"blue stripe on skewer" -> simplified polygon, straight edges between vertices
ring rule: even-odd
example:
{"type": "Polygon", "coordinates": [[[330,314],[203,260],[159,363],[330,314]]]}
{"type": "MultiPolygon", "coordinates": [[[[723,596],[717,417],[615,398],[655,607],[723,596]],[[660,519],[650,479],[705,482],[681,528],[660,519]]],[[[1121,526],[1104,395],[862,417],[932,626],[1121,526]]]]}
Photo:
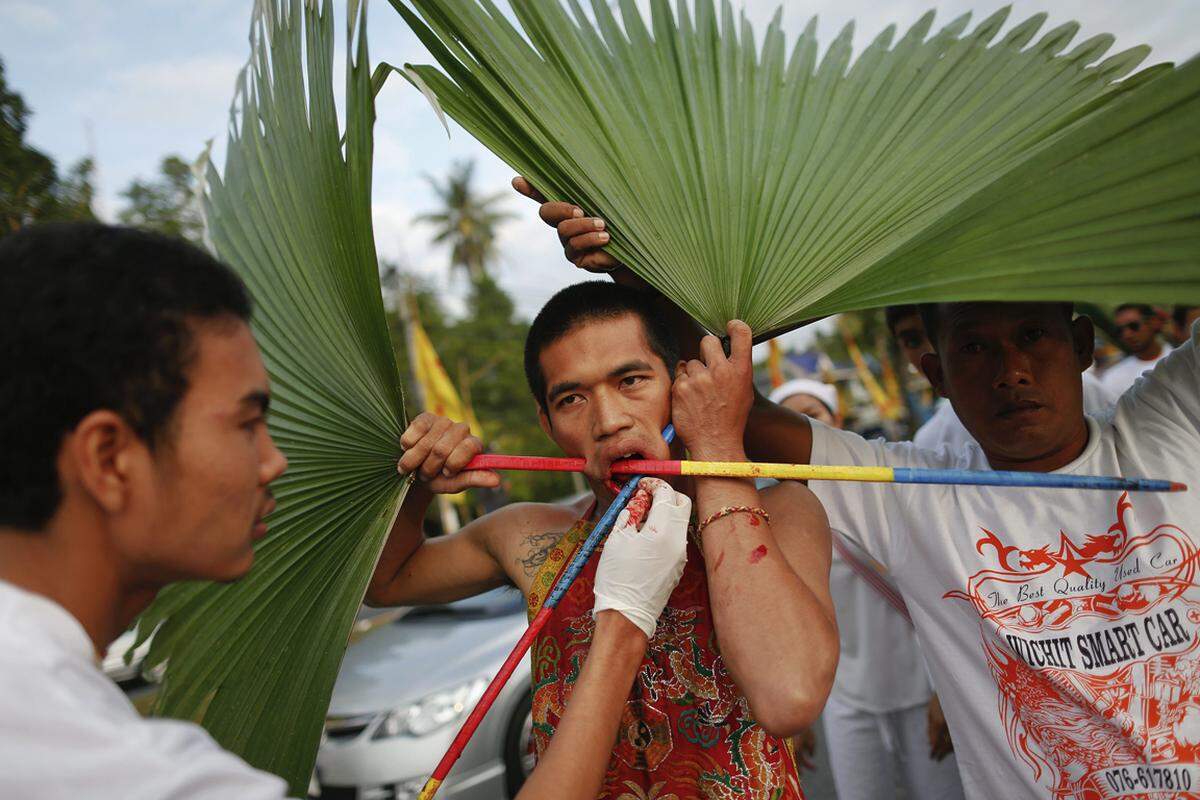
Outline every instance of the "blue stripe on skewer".
{"type": "MultiPolygon", "coordinates": [[[[544,603],[545,607],[554,608],[569,589],[599,543],[609,532],[621,510],[625,507],[643,476],[634,474],[623,487],[582,544],[544,603]]],[[[671,423],[662,432],[663,439],[670,443],[674,439],[675,431],[671,423]]]]}
{"type": "Polygon", "coordinates": [[[1173,485],[1171,481],[1164,480],[1014,471],[985,471],[950,469],[894,468],[894,482],[912,484],[946,484],[1041,488],[1070,488],[1100,490],[1170,492],[1173,485]]]}

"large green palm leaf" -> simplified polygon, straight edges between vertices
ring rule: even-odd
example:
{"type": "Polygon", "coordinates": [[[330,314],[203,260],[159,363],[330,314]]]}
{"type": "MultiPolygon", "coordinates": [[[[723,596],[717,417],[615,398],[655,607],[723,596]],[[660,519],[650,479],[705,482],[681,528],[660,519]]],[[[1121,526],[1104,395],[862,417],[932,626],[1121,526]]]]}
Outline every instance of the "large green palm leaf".
{"type": "Polygon", "coordinates": [[[246,280],[255,300],[253,326],[271,376],[271,432],[291,464],[274,488],[279,504],[250,576],[230,585],[180,584],[166,590],[138,623],[141,636],[155,632],[149,662],[168,664],[156,712],[201,721],[221,744],[258,766],[286,777],[296,795],[305,792],[333,684],[365,586],[405,491],[395,470],[403,421],[401,390],[383,313],[370,215],[373,101],[365,37],[365,10],[352,3],[347,19],[346,128],[339,130],[333,92],[333,17],[328,0],[321,7],[298,0],[267,0],[257,4],[252,25],[250,62],[239,79],[223,175],[209,164],[205,210],[214,250],[246,280]]]}
{"type": "Polygon", "coordinates": [[[765,336],[817,315],[890,303],[942,299],[1017,299],[1173,302],[1200,300],[1200,135],[1200,63],[1153,68],[1125,79],[1149,51],[1141,46],[1102,59],[1114,38],[1100,34],[1066,50],[1079,25],[1070,22],[1036,37],[1046,18],[1040,13],[999,36],[1008,8],[968,30],[967,15],[934,32],[932,11],[898,39],[890,26],[851,61],[851,26],[836,37],[820,59],[813,22],[789,47],[777,14],[758,46],[745,18],[736,18],[729,3],[652,0],[649,24],[631,0],[620,0],[620,22],[604,0],[592,0],[589,13],[575,0],[511,0],[516,25],[490,0],[391,0],[442,67],[407,66],[407,76],[461,125],[551,198],[572,200],[607,219],[615,255],[713,331],[737,315],[765,336]]]}

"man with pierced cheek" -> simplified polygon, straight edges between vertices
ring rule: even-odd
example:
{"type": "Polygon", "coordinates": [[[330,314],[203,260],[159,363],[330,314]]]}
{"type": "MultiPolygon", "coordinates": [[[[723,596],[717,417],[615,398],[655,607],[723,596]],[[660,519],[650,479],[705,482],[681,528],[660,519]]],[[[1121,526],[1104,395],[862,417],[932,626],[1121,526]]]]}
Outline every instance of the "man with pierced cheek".
{"type": "MultiPolygon", "coordinates": [[[[510,583],[526,596],[532,618],[600,515],[615,498],[611,466],[627,458],[746,461],[742,440],[752,402],[750,329],[741,322],[730,322],[730,356],[713,335],[701,342],[700,357],[685,362],[650,298],[640,291],[607,282],[589,282],[566,288],[548,302],[530,327],[525,354],[526,371],[541,427],[565,455],[584,459],[591,494],[576,505],[517,503],[476,520],[452,535],[426,540],[420,525],[433,494],[497,484],[495,473],[462,469],[483,447],[463,424],[424,413],[403,434],[400,471],[417,475],[373,578],[366,598],[374,606],[445,602],[510,583]],[[678,439],[668,445],[661,433],[673,421],[678,439]]],[[[837,634],[828,586],[829,532],[822,508],[807,488],[795,482],[758,491],[752,481],[722,478],[674,478],[671,486],[691,498],[694,514],[682,576],[663,609],[634,681],[601,790],[601,797],[629,793],[687,798],[710,795],[723,785],[755,798],[803,797],[787,739],[816,719],[827,697],[837,662],[837,634]]],[[[532,647],[534,743],[542,755],[563,717],[592,640],[598,552],[589,561],[532,647]]]]}

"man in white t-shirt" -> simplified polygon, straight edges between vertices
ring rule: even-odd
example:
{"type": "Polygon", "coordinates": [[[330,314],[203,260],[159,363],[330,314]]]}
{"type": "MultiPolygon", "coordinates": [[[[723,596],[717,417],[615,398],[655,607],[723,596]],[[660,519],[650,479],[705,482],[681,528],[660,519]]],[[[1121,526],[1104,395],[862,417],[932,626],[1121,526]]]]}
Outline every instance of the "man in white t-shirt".
{"type": "MultiPolygon", "coordinates": [[[[1172,797],[1200,793],[1200,599],[1195,558],[1200,552],[1200,492],[1164,494],[812,482],[834,528],[844,531],[887,568],[905,598],[949,721],[967,794],[973,798],[1024,797],[1172,797]]],[[[1069,304],[957,303],[922,308],[936,351],[924,359],[925,374],[950,401],[978,443],[957,452],[923,450],[910,443],[874,442],[809,421],[761,399],[747,434],[753,457],[776,461],[947,468],[1001,469],[1195,479],[1200,442],[1200,330],[1120,400],[1111,415],[1097,419],[1083,415],[1081,372],[1090,365],[1093,329],[1086,317],[1073,320],[1069,304]]]]}
{"type": "MultiPolygon", "coordinates": [[[[840,654],[834,685],[821,716],[838,800],[875,800],[889,795],[897,785],[903,785],[909,797],[924,800],[952,800],[964,796],[957,765],[943,724],[931,732],[928,717],[933,694],[907,609],[877,565],[836,530],[829,582],[839,628],[840,654]]],[[[812,379],[794,379],[772,390],[769,400],[838,430],[843,425],[835,386],[812,379]]],[[[814,751],[815,739],[811,729],[794,739],[799,758],[814,751]]]]}
{"type": "MultiPolygon", "coordinates": [[[[926,334],[918,305],[895,305],[886,308],[886,323],[901,351],[915,370],[921,372],[921,358],[933,349],[926,334]]],[[[956,452],[974,440],[963,425],[948,400],[941,398],[936,404],[934,412],[914,433],[913,440],[920,448],[935,450],[945,445],[956,452]]],[[[1111,410],[1119,394],[1111,392],[1088,370],[1082,374],[1084,412],[1091,415],[1103,414],[1111,410]]]]}
{"type": "Polygon", "coordinates": [[[1103,372],[1100,379],[1109,392],[1118,396],[1131,386],[1138,377],[1151,369],[1172,351],[1172,347],[1161,340],[1164,319],[1149,305],[1126,304],[1118,307],[1114,314],[1114,320],[1122,343],[1130,354],[1103,372]]]}
{"type": "MultiPolygon", "coordinates": [[[[1200,600],[1196,559],[1200,549],[1200,488],[1168,494],[814,481],[809,486],[824,504],[831,527],[843,531],[888,569],[907,604],[950,725],[965,791],[972,800],[1031,797],[1059,800],[1200,797],[1200,600]]],[[[1067,303],[952,303],[921,307],[934,351],[923,358],[923,371],[977,442],[959,451],[925,451],[910,443],[868,442],[855,434],[834,430],[758,397],[747,431],[747,454],[759,461],[1013,470],[1156,477],[1195,483],[1200,447],[1200,327],[1100,419],[1084,416],[1082,372],[1093,362],[1094,326],[1067,303]]],[[[569,203],[547,202],[521,177],[513,187],[542,204],[540,218],[556,229],[568,260],[584,270],[619,271],[622,266],[605,250],[604,223],[569,203]]],[[[691,324],[664,301],[664,314],[674,314],[681,330],[691,324]]]]}
{"type": "Polygon", "coordinates": [[[267,431],[268,379],[249,326],[250,302],[241,280],[212,257],[180,240],[96,223],[31,227],[0,241],[0,437],[0,798],[266,800],[285,796],[286,783],[221,749],[203,729],[189,722],[143,718],[97,665],[104,652],[164,585],[182,579],[233,580],[247,573],[254,559],[253,542],[267,533],[263,518],[275,507],[268,486],[287,466],[267,431]]]}

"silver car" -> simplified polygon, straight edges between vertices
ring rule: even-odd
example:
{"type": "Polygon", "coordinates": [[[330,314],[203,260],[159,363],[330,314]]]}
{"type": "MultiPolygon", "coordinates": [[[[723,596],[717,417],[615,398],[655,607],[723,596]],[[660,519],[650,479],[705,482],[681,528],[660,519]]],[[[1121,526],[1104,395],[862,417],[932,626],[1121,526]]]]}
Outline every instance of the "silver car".
{"type": "MultiPolygon", "coordinates": [[[[325,735],[317,757],[315,786],[322,800],[405,800],[416,797],[466,717],[526,627],[525,601],[514,589],[499,589],[446,605],[412,608],[402,617],[370,631],[348,648],[331,700],[325,735]]],[[[494,800],[513,797],[532,768],[530,669],[528,658],[523,659],[437,794],[447,800],[494,800]]]]}

